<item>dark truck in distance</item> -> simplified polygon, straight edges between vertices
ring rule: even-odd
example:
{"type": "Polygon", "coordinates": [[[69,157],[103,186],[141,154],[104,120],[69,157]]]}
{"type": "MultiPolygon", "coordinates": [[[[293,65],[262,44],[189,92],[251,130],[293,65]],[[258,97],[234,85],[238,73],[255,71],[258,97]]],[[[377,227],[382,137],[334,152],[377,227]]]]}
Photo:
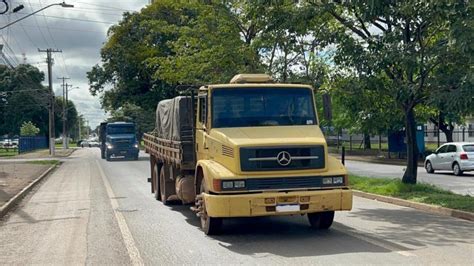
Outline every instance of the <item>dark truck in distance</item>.
{"type": "Polygon", "coordinates": [[[134,160],[138,160],[139,148],[138,141],[136,135],[135,124],[130,122],[112,122],[114,123],[102,122],[100,126],[99,138],[101,151],[101,158],[109,161],[113,157],[133,158],[134,160]]]}

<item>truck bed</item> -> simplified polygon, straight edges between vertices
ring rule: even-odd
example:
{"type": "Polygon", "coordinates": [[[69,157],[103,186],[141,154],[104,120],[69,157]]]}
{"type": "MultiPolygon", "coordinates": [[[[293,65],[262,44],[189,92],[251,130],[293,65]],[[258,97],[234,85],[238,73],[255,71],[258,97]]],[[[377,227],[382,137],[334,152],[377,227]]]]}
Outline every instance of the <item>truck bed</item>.
{"type": "Polygon", "coordinates": [[[174,165],[177,168],[183,170],[194,170],[195,165],[193,141],[180,141],[163,139],[158,137],[153,133],[145,133],[143,138],[145,147],[145,152],[149,154],[162,162],[174,165]]]}

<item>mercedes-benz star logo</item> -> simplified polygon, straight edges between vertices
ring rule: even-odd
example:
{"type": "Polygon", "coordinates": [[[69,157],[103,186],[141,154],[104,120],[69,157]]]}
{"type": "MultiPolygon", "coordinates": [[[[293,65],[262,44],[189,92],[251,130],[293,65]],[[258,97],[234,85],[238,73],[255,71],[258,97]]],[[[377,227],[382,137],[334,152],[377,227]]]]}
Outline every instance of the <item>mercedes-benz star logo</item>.
{"type": "Polygon", "coordinates": [[[286,151],[281,151],[277,156],[277,162],[282,166],[288,166],[291,162],[291,155],[286,151]]]}

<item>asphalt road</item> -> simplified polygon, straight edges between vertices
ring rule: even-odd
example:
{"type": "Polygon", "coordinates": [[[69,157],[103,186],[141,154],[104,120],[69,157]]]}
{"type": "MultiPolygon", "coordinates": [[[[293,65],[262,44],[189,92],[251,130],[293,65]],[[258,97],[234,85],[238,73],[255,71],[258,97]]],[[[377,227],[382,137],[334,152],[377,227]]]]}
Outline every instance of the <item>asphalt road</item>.
{"type": "Polygon", "coordinates": [[[224,226],[225,234],[213,237],[205,236],[199,228],[198,220],[187,206],[168,207],[153,199],[146,179],[149,172],[149,166],[146,156],[137,161],[108,162],[101,160],[97,149],[84,149],[76,152],[28,198],[14,211],[0,222],[0,264],[105,264],[109,265],[130,264],[168,265],[173,264],[332,264],[437,264],[441,265],[470,264],[474,261],[474,223],[454,218],[433,215],[406,208],[355,197],[353,211],[337,213],[333,227],[327,231],[316,231],[309,229],[306,218],[301,216],[226,220],[224,226]]]}
{"type": "MultiPolygon", "coordinates": [[[[455,176],[452,172],[446,171],[438,171],[429,175],[423,167],[418,167],[418,181],[421,182],[432,184],[459,194],[474,196],[474,172],[467,172],[462,176],[455,176]]],[[[406,166],[369,163],[367,162],[354,161],[346,160],[345,164],[350,173],[362,176],[375,177],[379,177],[402,178],[406,166]]]]}

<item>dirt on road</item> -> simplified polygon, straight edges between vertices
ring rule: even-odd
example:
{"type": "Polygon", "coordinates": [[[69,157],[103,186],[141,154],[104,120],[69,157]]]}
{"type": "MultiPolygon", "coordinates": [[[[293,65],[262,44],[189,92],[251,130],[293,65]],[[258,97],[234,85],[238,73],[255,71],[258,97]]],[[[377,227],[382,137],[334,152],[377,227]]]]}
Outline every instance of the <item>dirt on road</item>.
{"type": "Polygon", "coordinates": [[[14,196],[48,169],[52,165],[46,164],[41,164],[5,162],[0,162],[0,207],[4,205],[8,200],[14,196]]]}

